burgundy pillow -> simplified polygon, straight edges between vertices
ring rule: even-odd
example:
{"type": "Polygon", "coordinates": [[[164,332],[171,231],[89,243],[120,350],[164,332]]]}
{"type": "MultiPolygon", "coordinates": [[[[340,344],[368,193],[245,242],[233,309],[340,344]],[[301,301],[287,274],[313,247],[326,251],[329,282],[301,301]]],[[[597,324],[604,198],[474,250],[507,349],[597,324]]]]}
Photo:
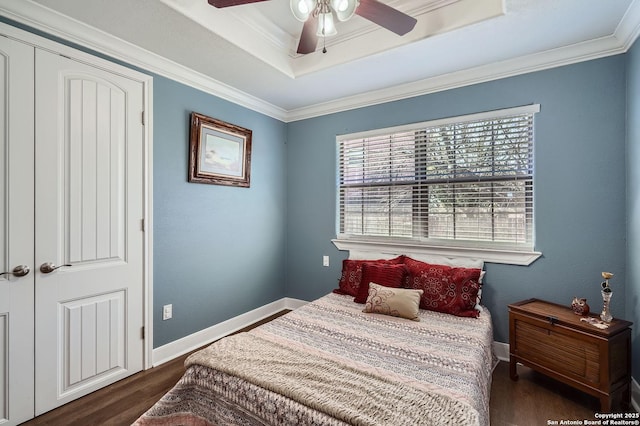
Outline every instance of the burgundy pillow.
{"type": "Polygon", "coordinates": [[[406,268],[404,264],[386,264],[380,263],[376,264],[370,263],[365,263],[362,267],[362,278],[358,293],[353,302],[365,304],[369,293],[369,284],[372,282],[387,287],[399,288],[403,286],[405,276],[406,272],[406,268]]]}
{"type": "Polygon", "coordinates": [[[347,259],[343,260],[342,272],[338,289],[333,290],[334,293],[354,296],[357,296],[362,278],[362,266],[367,263],[378,264],[402,264],[403,262],[404,256],[400,256],[394,259],[364,260],[353,260],[347,259]]]}
{"type": "Polygon", "coordinates": [[[405,258],[405,264],[407,268],[408,278],[406,282],[409,288],[424,290],[420,303],[420,308],[466,317],[479,317],[479,311],[475,307],[480,286],[478,282],[480,277],[481,269],[454,267],[425,263],[409,258],[405,258]]]}

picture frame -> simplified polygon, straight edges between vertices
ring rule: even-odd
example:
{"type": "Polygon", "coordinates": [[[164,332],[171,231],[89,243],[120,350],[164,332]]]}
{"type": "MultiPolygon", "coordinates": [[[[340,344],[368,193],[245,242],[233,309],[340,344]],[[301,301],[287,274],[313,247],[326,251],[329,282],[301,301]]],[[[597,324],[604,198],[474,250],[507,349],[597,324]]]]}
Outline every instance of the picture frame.
{"type": "Polygon", "coordinates": [[[190,119],[189,166],[188,182],[243,187],[250,188],[250,177],[252,134],[251,130],[192,111],[190,119]]]}

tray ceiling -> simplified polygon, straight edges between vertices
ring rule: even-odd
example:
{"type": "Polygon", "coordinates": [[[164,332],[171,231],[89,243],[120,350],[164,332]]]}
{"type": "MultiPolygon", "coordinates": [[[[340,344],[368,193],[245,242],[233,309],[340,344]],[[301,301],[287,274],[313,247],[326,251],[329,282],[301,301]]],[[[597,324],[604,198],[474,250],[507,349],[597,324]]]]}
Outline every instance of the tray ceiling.
{"type": "Polygon", "coordinates": [[[283,120],[289,121],[416,95],[624,52],[636,38],[640,21],[638,0],[379,0],[416,18],[418,22],[415,29],[402,38],[358,16],[337,25],[338,35],[326,39],[327,53],[322,54],[322,46],[313,54],[299,55],[295,53],[302,26],[291,14],[288,0],[275,0],[221,9],[212,8],[205,0],[4,0],[0,5],[3,15],[17,21],[214,94],[283,120]]]}

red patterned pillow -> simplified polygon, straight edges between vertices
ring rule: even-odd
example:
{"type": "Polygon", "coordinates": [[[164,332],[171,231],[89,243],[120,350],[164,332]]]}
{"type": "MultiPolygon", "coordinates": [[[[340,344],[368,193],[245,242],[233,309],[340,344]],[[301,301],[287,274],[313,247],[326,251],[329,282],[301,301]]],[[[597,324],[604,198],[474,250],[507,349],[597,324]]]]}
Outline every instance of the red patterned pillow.
{"type": "Polygon", "coordinates": [[[420,303],[420,308],[466,317],[479,317],[479,311],[475,307],[480,286],[478,282],[480,277],[481,270],[474,268],[453,267],[420,262],[410,258],[406,258],[405,263],[408,273],[407,283],[409,288],[424,290],[420,303]]]}
{"type": "Polygon", "coordinates": [[[372,282],[385,287],[401,288],[403,285],[406,272],[405,264],[380,264],[365,263],[362,268],[362,278],[357,295],[354,300],[354,302],[363,304],[366,302],[369,292],[369,284],[372,282]]]}
{"type": "Polygon", "coordinates": [[[354,296],[357,296],[362,278],[362,267],[365,263],[380,264],[402,264],[403,262],[404,256],[400,256],[394,259],[364,260],[355,260],[347,259],[343,260],[342,272],[338,289],[333,290],[334,293],[354,296]]]}

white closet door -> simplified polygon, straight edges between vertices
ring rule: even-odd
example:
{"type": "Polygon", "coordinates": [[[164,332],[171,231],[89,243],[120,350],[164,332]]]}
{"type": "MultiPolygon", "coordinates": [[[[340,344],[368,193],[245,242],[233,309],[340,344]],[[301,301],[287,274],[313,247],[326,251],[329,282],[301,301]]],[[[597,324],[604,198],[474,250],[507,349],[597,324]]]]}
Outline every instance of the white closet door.
{"type": "MultiPolygon", "coordinates": [[[[0,38],[0,272],[12,271],[21,264],[33,269],[33,78],[34,48],[4,37],[0,38]]],[[[5,274],[0,276],[0,424],[15,425],[32,417],[34,412],[33,367],[33,320],[34,272],[21,276],[5,274]]]]}
{"type": "Polygon", "coordinates": [[[40,414],[143,369],[143,233],[142,229],[143,207],[143,84],[128,78],[56,55],[36,49],[35,171],[36,199],[35,227],[36,231],[35,276],[36,415],[40,414]],[[51,272],[41,272],[40,266],[47,263],[62,267],[51,272]]]}

